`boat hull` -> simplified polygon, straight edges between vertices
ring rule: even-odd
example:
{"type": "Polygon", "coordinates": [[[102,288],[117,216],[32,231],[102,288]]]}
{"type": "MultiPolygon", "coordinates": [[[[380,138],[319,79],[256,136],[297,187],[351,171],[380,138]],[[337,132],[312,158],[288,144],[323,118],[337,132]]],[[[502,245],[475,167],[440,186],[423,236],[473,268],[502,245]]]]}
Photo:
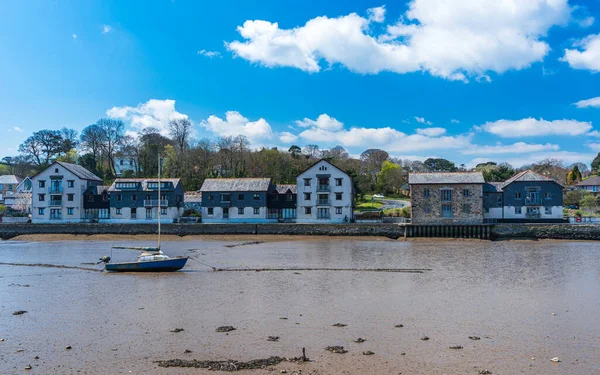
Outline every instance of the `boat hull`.
{"type": "Polygon", "coordinates": [[[113,272],[173,272],[182,269],[185,265],[188,258],[179,258],[164,260],[133,262],[109,263],[105,265],[105,270],[113,272]]]}

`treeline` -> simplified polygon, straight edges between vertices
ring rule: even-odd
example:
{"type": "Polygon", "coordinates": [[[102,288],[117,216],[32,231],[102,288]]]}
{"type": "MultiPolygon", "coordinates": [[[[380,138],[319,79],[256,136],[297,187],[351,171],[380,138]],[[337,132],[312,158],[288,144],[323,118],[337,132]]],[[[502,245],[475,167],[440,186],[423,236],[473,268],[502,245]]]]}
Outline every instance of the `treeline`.
{"type": "MultiPolygon", "coordinates": [[[[135,134],[125,133],[125,125],[121,120],[102,119],[84,128],[79,135],[74,129],[42,130],[34,133],[19,146],[19,155],[2,159],[9,173],[23,176],[32,175],[56,160],[80,164],[102,178],[108,185],[116,176],[115,159],[123,156],[134,161],[134,170],[125,172],[124,177],[155,177],[157,173],[157,161],[159,153],[164,159],[164,177],[181,177],[185,190],[197,190],[206,178],[225,177],[270,177],[277,183],[295,183],[298,174],[317,160],[322,158],[330,161],[350,175],[355,182],[357,193],[401,194],[409,172],[452,172],[474,170],[483,172],[486,181],[504,181],[522,169],[531,169],[565,184],[577,182],[590,173],[585,163],[577,163],[567,166],[562,160],[548,159],[517,169],[506,163],[487,162],[470,169],[446,159],[432,158],[422,161],[394,158],[382,149],[368,149],[357,158],[353,158],[341,145],[328,149],[322,149],[317,145],[308,145],[302,148],[295,145],[286,150],[274,148],[253,148],[246,136],[224,137],[213,140],[204,138],[199,140],[192,139],[192,123],[186,119],[170,120],[166,131],[161,132],[155,128],[146,128],[135,134]]],[[[593,170],[597,171],[600,164],[600,154],[592,163],[593,170]]]]}

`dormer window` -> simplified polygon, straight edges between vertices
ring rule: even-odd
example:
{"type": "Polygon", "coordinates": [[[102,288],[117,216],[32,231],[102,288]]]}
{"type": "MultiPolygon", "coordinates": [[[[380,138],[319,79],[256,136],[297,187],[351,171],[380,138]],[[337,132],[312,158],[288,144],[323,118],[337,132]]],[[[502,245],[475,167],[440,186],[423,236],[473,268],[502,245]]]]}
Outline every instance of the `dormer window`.
{"type": "Polygon", "coordinates": [[[59,169],[57,168],[55,168],[55,173],[59,173],[59,169]]]}

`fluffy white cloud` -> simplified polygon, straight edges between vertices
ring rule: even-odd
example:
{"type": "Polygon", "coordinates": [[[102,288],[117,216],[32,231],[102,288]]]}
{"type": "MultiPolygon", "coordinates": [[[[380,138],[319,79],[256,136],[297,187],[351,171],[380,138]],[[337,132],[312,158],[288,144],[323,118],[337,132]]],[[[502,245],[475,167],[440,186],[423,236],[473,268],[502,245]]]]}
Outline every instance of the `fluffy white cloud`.
{"type": "Polygon", "coordinates": [[[228,111],[225,115],[225,120],[214,115],[210,116],[199,124],[206,129],[219,136],[225,137],[230,136],[234,137],[240,135],[246,136],[252,144],[259,145],[266,141],[272,140],[274,135],[271,127],[265,119],[261,118],[256,121],[251,121],[236,111],[228,111]]]}
{"type": "Polygon", "coordinates": [[[583,135],[591,131],[592,127],[591,123],[574,120],[559,120],[549,121],[542,119],[527,118],[519,120],[500,120],[493,122],[489,122],[478,128],[482,130],[506,138],[515,138],[527,136],[567,135],[573,136],[578,135],[583,135]]]}
{"type": "Polygon", "coordinates": [[[584,100],[579,101],[575,103],[574,103],[578,108],[582,108],[593,107],[600,108],[600,97],[594,97],[596,98],[592,98],[584,100]]]}
{"type": "Polygon", "coordinates": [[[589,16],[578,21],[578,23],[580,26],[585,28],[590,27],[595,23],[595,18],[591,16],[589,16]]]}
{"type": "Polygon", "coordinates": [[[14,126],[13,129],[14,130],[18,132],[23,133],[24,131],[23,129],[17,126],[14,126]]]}
{"type": "Polygon", "coordinates": [[[211,58],[211,59],[215,57],[221,57],[221,56],[220,52],[214,51],[210,51],[203,49],[197,52],[198,55],[200,55],[211,58]]]}
{"type": "Polygon", "coordinates": [[[168,135],[168,124],[170,120],[181,119],[188,119],[187,115],[180,113],[175,110],[175,100],[165,100],[151,99],[145,103],[141,103],[134,107],[129,106],[115,107],[109,109],[106,113],[109,117],[123,120],[129,124],[133,130],[138,131],[151,127],[157,128],[163,135],[168,135]]]}
{"type": "Polygon", "coordinates": [[[438,127],[435,127],[431,128],[424,128],[416,129],[417,134],[419,134],[432,137],[436,137],[442,135],[446,133],[446,129],[444,128],[438,127]]]}
{"type": "Polygon", "coordinates": [[[587,146],[592,150],[596,152],[600,152],[600,143],[591,143],[587,146]]]}
{"type": "Polygon", "coordinates": [[[415,116],[414,119],[419,123],[430,125],[432,125],[432,122],[428,121],[427,121],[422,117],[415,116]]]}
{"type": "Polygon", "coordinates": [[[320,129],[329,130],[338,130],[343,127],[343,123],[342,123],[326,114],[320,114],[316,120],[312,120],[308,118],[304,118],[303,120],[298,120],[295,122],[297,126],[304,128],[309,127],[315,127],[320,129]]]}
{"type": "Polygon", "coordinates": [[[103,25],[102,35],[103,34],[109,33],[112,29],[112,27],[108,25],[103,25]]]}
{"type": "Polygon", "coordinates": [[[478,146],[474,145],[470,148],[459,151],[463,154],[468,155],[482,155],[515,154],[529,153],[547,151],[557,151],[561,148],[557,145],[547,143],[545,144],[529,144],[522,142],[517,142],[510,145],[494,145],[478,146]]]}
{"type": "Polygon", "coordinates": [[[294,142],[298,139],[298,137],[292,133],[288,132],[283,132],[279,134],[279,140],[285,144],[290,144],[294,142]]]}
{"type": "Polygon", "coordinates": [[[298,68],[308,72],[317,72],[321,70],[320,62],[324,60],[330,65],[338,63],[355,72],[366,74],[374,74],[384,71],[399,73],[426,71],[433,75],[455,80],[466,80],[468,76],[480,77],[484,80],[490,80],[485,73],[491,71],[499,73],[512,69],[523,69],[542,59],[551,48],[542,39],[552,26],[567,23],[572,15],[567,0],[466,0],[458,1],[436,0],[412,0],[407,11],[394,26],[389,26],[383,35],[370,35],[369,23],[383,21],[384,8],[369,8],[367,19],[354,13],[336,18],[317,17],[308,21],[305,25],[289,29],[281,29],[278,24],[262,20],[247,20],[237,29],[244,41],[235,41],[225,44],[235,55],[268,67],[286,66],[298,68]]]}
{"type": "Polygon", "coordinates": [[[452,119],[449,121],[453,124],[459,124],[460,122],[460,121],[456,119],[452,119]]]}
{"type": "Polygon", "coordinates": [[[578,49],[565,49],[565,53],[561,61],[567,62],[573,69],[579,69],[590,70],[594,72],[600,72],[600,34],[594,34],[596,35],[591,35],[579,41],[574,45],[578,49]]]}
{"type": "Polygon", "coordinates": [[[381,7],[376,7],[368,9],[367,12],[368,16],[368,20],[371,21],[379,23],[383,22],[385,19],[385,10],[386,12],[385,6],[379,6],[381,7]]]}

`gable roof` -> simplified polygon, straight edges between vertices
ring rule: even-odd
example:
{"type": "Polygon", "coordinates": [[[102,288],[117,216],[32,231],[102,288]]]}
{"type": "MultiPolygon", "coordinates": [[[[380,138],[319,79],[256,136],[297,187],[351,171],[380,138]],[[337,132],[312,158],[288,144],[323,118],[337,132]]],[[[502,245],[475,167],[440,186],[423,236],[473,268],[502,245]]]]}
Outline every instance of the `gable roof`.
{"type": "Polygon", "coordinates": [[[84,194],[90,194],[99,195],[103,193],[108,193],[110,186],[104,185],[97,185],[93,186],[89,186],[84,192],[84,194]]]}
{"type": "Polygon", "coordinates": [[[600,176],[592,176],[594,177],[590,177],[576,184],[578,186],[600,186],[600,176]]]}
{"type": "Polygon", "coordinates": [[[273,193],[282,194],[286,194],[289,190],[291,194],[296,194],[297,192],[297,188],[296,184],[283,184],[281,185],[277,185],[273,187],[273,193]]]}
{"type": "MultiPolygon", "coordinates": [[[[117,178],[113,183],[108,190],[112,192],[113,191],[132,191],[132,189],[125,189],[117,188],[116,185],[118,183],[122,183],[133,182],[140,183],[142,191],[148,191],[148,182],[158,182],[158,178],[117,178]]],[[[174,190],[180,183],[181,178],[160,178],[161,183],[167,182],[171,182],[174,190]]],[[[153,188],[152,191],[156,191],[153,188]]]]}
{"type": "Polygon", "coordinates": [[[206,179],[202,185],[200,192],[219,192],[223,191],[226,192],[249,191],[268,191],[271,182],[271,178],[220,178],[218,179],[206,179]]]}
{"type": "Polygon", "coordinates": [[[0,178],[0,184],[19,184],[21,181],[21,179],[15,175],[1,175],[0,178]]]}
{"type": "Polygon", "coordinates": [[[102,179],[95,175],[91,172],[82,166],[70,163],[61,162],[55,161],[47,167],[30,178],[33,179],[39,174],[57,164],[61,166],[69,171],[81,179],[85,180],[89,180],[102,181],[102,179]]]}
{"type": "Polygon", "coordinates": [[[430,172],[426,173],[409,173],[409,184],[484,184],[485,182],[482,172],[430,172]]]}
{"type": "Polygon", "coordinates": [[[542,175],[531,170],[526,170],[515,175],[507,180],[503,183],[502,188],[503,188],[510,184],[514,182],[531,182],[542,181],[553,182],[558,184],[562,186],[562,184],[555,180],[551,178],[542,175]]]}
{"type": "Polygon", "coordinates": [[[189,203],[193,203],[198,202],[196,203],[201,203],[202,199],[202,197],[201,193],[194,191],[189,191],[184,193],[184,202],[189,203]]]}
{"type": "Polygon", "coordinates": [[[336,165],[325,159],[320,159],[318,160],[306,168],[297,175],[299,176],[303,174],[310,169],[316,165],[321,162],[324,162],[332,166],[337,169],[343,173],[347,175],[347,173],[340,168],[336,166],[336,165]]]}
{"type": "Polygon", "coordinates": [[[483,187],[483,192],[486,193],[499,193],[503,192],[503,188],[504,182],[486,182],[483,187]]]}

